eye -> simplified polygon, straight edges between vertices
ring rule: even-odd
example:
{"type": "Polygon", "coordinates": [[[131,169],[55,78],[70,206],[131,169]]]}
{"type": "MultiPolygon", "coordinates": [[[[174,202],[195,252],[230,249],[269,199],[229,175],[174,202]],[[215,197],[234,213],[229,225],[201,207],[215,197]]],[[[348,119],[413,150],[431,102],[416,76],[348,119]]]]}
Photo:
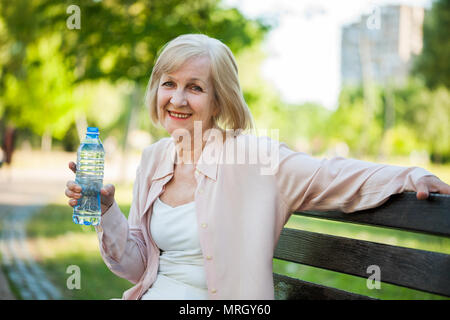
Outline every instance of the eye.
{"type": "Polygon", "coordinates": [[[192,86],[192,89],[199,92],[202,92],[204,90],[202,88],[196,85],[192,86]]]}
{"type": "Polygon", "coordinates": [[[163,83],[162,86],[172,87],[173,86],[173,82],[171,81],[167,81],[163,83]]]}

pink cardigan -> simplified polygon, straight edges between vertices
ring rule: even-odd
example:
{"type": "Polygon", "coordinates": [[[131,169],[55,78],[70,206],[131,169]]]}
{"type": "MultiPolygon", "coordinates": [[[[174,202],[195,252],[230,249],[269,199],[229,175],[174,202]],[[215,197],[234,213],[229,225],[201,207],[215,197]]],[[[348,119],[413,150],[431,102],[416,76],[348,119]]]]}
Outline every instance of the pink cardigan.
{"type": "MultiPolygon", "coordinates": [[[[210,137],[196,166],[197,188],[195,194],[195,201],[200,243],[203,255],[209,299],[274,299],[272,262],[275,249],[281,230],[294,210],[324,210],[337,209],[348,212],[379,206],[392,194],[415,190],[415,184],[420,177],[432,174],[421,168],[384,165],[339,157],[319,160],[302,153],[292,151],[285,144],[268,138],[242,134],[228,139],[223,143],[210,137]],[[263,170],[263,164],[249,161],[251,155],[256,153],[251,143],[262,143],[270,146],[270,154],[276,162],[271,175],[263,170]],[[227,149],[236,145],[247,152],[248,157],[246,163],[232,164],[224,160],[227,149]]],[[[128,222],[115,202],[103,216],[100,225],[96,227],[102,258],[113,273],[130,281],[136,285],[123,293],[123,299],[140,299],[156,279],[160,252],[150,233],[149,224],[153,204],[173,175],[176,152],[172,138],[164,138],[145,149],[136,176],[128,222]]]]}

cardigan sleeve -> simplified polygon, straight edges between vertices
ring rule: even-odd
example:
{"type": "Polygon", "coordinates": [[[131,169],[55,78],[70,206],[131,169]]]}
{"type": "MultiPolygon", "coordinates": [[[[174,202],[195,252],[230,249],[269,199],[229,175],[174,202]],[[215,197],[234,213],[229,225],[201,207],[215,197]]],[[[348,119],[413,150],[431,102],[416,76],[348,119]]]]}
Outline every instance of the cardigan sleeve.
{"type": "Polygon", "coordinates": [[[128,220],[124,216],[116,202],[102,215],[100,226],[96,227],[101,255],[105,263],[110,270],[117,275],[128,280],[133,283],[137,283],[144,273],[147,263],[147,252],[145,240],[139,222],[139,203],[138,205],[140,166],[136,174],[136,178],[133,189],[133,198],[129,213],[128,220]]]}
{"type": "Polygon", "coordinates": [[[416,184],[419,178],[432,174],[424,169],[417,167],[405,167],[381,164],[340,157],[329,159],[316,159],[304,153],[291,151],[285,143],[279,143],[278,148],[279,165],[275,175],[281,197],[284,201],[289,212],[307,210],[323,211],[336,209],[348,213],[378,206],[383,203],[393,194],[416,190],[416,184]]]}

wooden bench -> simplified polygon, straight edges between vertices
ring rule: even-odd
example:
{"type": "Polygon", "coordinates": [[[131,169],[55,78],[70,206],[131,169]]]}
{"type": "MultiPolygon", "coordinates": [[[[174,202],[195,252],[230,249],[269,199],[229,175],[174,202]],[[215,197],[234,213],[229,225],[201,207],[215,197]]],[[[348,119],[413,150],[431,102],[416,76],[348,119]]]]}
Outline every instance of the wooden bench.
{"type": "MultiPolygon", "coordinates": [[[[368,266],[374,265],[379,266],[381,283],[388,283],[443,296],[450,297],[450,254],[439,253],[384,244],[288,228],[284,228],[275,251],[274,258],[361,277],[367,280],[370,275],[367,271],[368,266]]],[[[431,194],[428,200],[417,200],[414,192],[408,192],[401,194],[393,195],[388,201],[379,207],[354,213],[330,212],[296,212],[295,215],[332,220],[349,223],[391,228],[447,237],[450,237],[450,195],[431,194]]],[[[280,300],[301,299],[313,300],[322,299],[372,299],[370,297],[340,290],[274,273],[275,298],[280,300]]]]}

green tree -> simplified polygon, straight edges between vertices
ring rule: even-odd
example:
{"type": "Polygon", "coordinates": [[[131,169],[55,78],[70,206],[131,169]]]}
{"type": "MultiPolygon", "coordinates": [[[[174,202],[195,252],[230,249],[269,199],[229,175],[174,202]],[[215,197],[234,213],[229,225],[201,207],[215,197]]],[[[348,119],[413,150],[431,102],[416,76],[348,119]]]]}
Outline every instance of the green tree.
{"type": "Polygon", "coordinates": [[[329,119],[327,124],[326,138],[328,147],[338,141],[345,141],[356,157],[367,155],[376,156],[408,155],[414,151],[427,151],[433,162],[448,162],[450,158],[450,137],[448,133],[450,129],[450,90],[443,87],[432,89],[427,88],[422,82],[415,78],[411,78],[404,86],[390,88],[389,94],[386,88],[374,88],[376,95],[374,115],[369,123],[367,119],[361,86],[352,88],[346,87],[341,91],[338,108],[329,119]],[[387,127],[385,113],[388,94],[392,95],[393,104],[395,115],[395,122],[391,127],[387,127]],[[361,135],[367,133],[366,145],[362,145],[361,135]]]}
{"type": "Polygon", "coordinates": [[[437,88],[440,84],[450,89],[450,39],[449,35],[450,25],[450,0],[437,0],[433,2],[432,8],[425,16],[423,28],[423,48],[422,52],[416,59],[413,70],[413,74],[422,77],[429,88],[437,88]]]}
{"type": "Polygon", "coordinates": [[[165,43],[181,34],[188,33],[203,33],[219,39],[225,43],[236,53],[256,42],[261,41],[269,27],[261,21],[246,19],[236,8],[224,9],[220,0],[139,0],[135,1],[121,0],[94,1],[90,0],[62,1],[40,0],[41,5],[36,7],[36,14],[43,13],[47,14],[46,25],[41,28],[56,30],[63,33],[63,40],[60,47],[72,70],[76,71],[77,81],[104,78],[113,81],[123,79],[132,80],[139,84],[146,84],[157,53],[165,43]],[[66,26],[66,21],[69,16],[66,12],[67,7],[72,4],[78,5],[81,11],[81,29],[69,30],[66,26]]]}
{"type": "Polygon", "coordinates": [[[330,117],[326,127],[327,145],[329,146],[337,142],[345,142],[349,147],[354,156],[359,157],[370,154],[377,154],[381,143],[383,131],[383,93],[382,89],[372,83],[370,89],[373,95],[373,101],[370,107],[370,115],[368,111],[367,101],[365,99],[362,86],[344,87],[340,93],[338,107],[330,117]]]}
{"type": "Polygon", "coordinates": [[[164,43],[181,34],[188,33],[204,33],[222,40],[236,53],[262,40],[269,27],[261,21],[247,19],[236,9],[223,7],[219,0],[139,0],[135,1],[121,0],[110,0],[98,1],[88,0],[68,1],[46,0],[17,0],[0,2],[0,116],[8,122],[20,127],[30,127],[40,135],[50,134],[61,138],[60,129],[67,128],[73,121],[81,102],[73,98],[77,87],[82,84],[105,80],[112,83],[128,81],[136,87],[131,93],[133,102],[130,110],[125,108],[122,125],[125,130],[130,127],[129,121],[141,113],[143,99],[139,95],[147,83],[156,55],[164,43]],[[65,23],[70,16],[66,11],[70,5],[77,5],[81,10],[81,29],[70,30],[65,23]],[[57,46],[51,46],[53,51],[50,55],[41,44],[58,38],[57,46]],[[41,49],[47,54],[41,54],[41,49]]]}
{"type": "Polygon", "coordinates": [[[22,77],[7,73],[4,78],[4,87],[2,101],[4,108],[4,117],[11,123],[20,128],[28,128],[43,137],[42,145],[44,149],[51,149],[51,136],[62,139],[74,118],[74,113],[83,107],[83,103],[77,103],[77,99],[73,94],[73,76],[68,70],[61,55],[57,53],[57,48],[60,38],[56,36],[41,39],[27,47],[26,54],[22,61],[26,75],[22,77]]]}

